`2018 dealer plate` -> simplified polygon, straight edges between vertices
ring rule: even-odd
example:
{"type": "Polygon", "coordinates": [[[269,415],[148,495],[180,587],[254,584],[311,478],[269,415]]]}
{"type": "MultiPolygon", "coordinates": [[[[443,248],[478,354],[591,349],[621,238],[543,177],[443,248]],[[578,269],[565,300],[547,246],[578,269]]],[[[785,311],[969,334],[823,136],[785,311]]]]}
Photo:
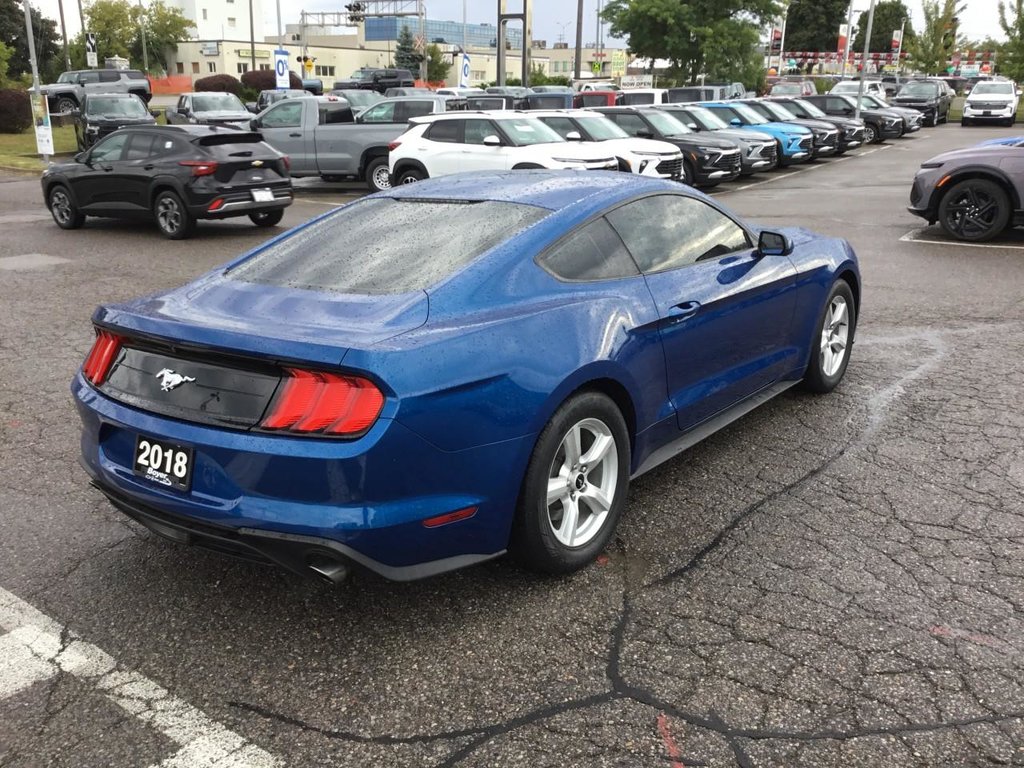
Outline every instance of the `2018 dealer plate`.
{"type": "Polygon", "coordinates": [[[184,491],[189,491],[191,484],[193,457],[193,448],[139,435],[136,440],[133,463],[133,470],[135,474],[159,485],[184,491]]]}

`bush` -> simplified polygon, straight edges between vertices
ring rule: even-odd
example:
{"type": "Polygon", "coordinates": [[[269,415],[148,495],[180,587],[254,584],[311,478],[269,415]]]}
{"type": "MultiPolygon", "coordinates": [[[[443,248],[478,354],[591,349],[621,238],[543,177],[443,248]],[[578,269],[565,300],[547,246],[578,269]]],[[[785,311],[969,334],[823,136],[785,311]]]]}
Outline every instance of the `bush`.
{"type": "MultiPolygon", "coordinates": [[[[272,90],[276,88],[276,76],[274,70],[255,70],[244,73],[241,78],[241,85],[253,89],[257,92],[264,90],[272,90]]],[[[290,83],[289,87],[295,89],[302,89],[302,81],[295,73],[290,71],[289,74],[290,83]]]]}
{"type": "Polygon", "coordinates": [[[32,111],[29,95],[26,91],[11,89],[0,89],[0,133],[21,133],[32,126],[32,111]]]}
{"type": "Polygon", "coordinates": [[[239,96],[242,91],[242,84],[238,79],[231,75],[227,74],[218,74],[202,78],[195,81],[194,90],[198,92],[202,91],[211,92],[227,92],[239,96]]]}

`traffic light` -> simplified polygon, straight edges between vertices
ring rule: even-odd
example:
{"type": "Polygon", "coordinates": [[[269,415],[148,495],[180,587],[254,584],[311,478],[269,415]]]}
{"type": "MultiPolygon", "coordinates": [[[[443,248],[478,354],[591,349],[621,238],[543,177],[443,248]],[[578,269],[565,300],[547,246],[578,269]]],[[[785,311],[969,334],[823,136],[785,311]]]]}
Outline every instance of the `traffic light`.
{"type": "Polygon", "coordinates": [[[349,21],[352,23],[359,23],[365,21],[364,13],[366,10],[366,4],[362,2],[352,2],[345,5],[345,7],[348,12],[349,21]]]}

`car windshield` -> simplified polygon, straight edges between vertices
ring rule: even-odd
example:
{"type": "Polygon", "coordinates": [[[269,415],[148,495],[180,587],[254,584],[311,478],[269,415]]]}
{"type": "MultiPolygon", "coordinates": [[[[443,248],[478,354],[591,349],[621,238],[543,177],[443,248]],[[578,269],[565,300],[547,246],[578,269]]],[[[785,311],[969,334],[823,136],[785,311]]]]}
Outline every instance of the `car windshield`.
{"type": "Polygon", "coordinates": [[[1009,82],[981,82],[976,85],[972,91],[972,95],[983,95],[987,94],[1008,95],[1015,95],[1015,90],[1013,84],[1009,82]]]}
{"type": "Polygon", "coordinates": [[[794,100],[794,105],[803,111],[808,117],[816,118],[827,117],[826,113],[812,103],[802,99],[794,100]]]}
{"type": "Polygon", "coordinates": [[[932,97],[938,94],[938,87],[935,83],[925,82],[917,82],[915,83],[909,83],[903,86],[898,92],[898,96],[925,97],[932,97]]]}
{"type": "Polygon", "coordinates": [[[228,93],[206,93],[193,95],[193,110],[197,112],[212,111],[246,111],[244,106],[238,98],[234,94],[228,93]]]}
{"type": "MultiPolygon", "coordinates": [[[[891,108],[890,105],[877,97],[873,95],[863,95],[861,102],[861,109],[887,109],[891,108]]],[[[855,105],[857,101],[851,97],[851,105],[855,105]]]]}
{"type": "Polygon", "coordinates": [[[798,84],[784,83],[786,84],[777,84],[772,87],[771,93],[777,95],[798,95],[802,93],[802,87],[798,84]]]}
{"type": "Polygon", "coordinates": [[[370,78],[372,70],[358,69],[351,74],[351,79],[356,80],[365,80],[370,78]]]}
{"type": "Polygon", "coordinates": [[[629,134],[625,131],[613,121],[605,117],[588,117],[579,119],[587,133],[595,140],[600,141],[612,139],[628,138],[629,134]]]}
{"type": "Polygon", "coordinates": [[[725,129],[729,128],[728,124],[711,110],[703,107],[690,107],[684,112],[673,113],[685,123],[690,122],[694,122],[703,130],[711,131],[725,129]]]}
{"type": "Polygon", "coordinates": [[[94,97],[87,100],[86,114],[122,117],[143,117],[149,114],[143,103],[137,98],[133,97],[127,98],[94,97]]]}
{"type": "Polygon", "coordinates": [[[537,144],[564,142],[563,138],[551,128],[536,118],[519,118],[508,120],[501,120],[500,125],[515,146],[525,146],[537,144]]]}
{"type": "Polygon", "coordinates": [[[344,99],[354,107],[365,107],[372,106],[384,98],[375,91],[347,89],[348,90],[335,90],[330,92],[330,94],[344,99]]]}
{"type": "Polygon", "coordinates": [[[745,120],[748,124],[763,124],[770,121],[765,118],[748,106],[744,104],[729,104],[728,109],[734,110],[736,114],[745,120]]]}
{"type": "Polygon", "coordinates": [[[336,293],[371,295],[403,293],[428,289],[503,241],[549,214],[547,209],[505,202],[378,198],[370,198],[341,208],[335,213],[280,240],[229,271],[229,278],[245,282],[336,293]],[[360,247],[337,247],[342,242],[359,243],[360,247]]]}
{"type": "Polygon", "coordinates": [[[776,120],[787,121],[795,119],[796,115],[791,112],[783,106],[779,104],[770,102],[759,102],[776,120]]]}
{"type": "Polygon", "coordinates": [[[77,72],[63,72],[59,77],[57,81],[59,83],[66,83],[77,82],[78,74],[77,72]]]}
{"type": "Polygon", "coordinates": [[[831,91],[833,93],[854,93],[858,92],[861,86],[859,81],[848,81],[846,82],[840,82],[833,87],[831,91]]]}
{"type": "Polygon", "coordinates": [[[687,134],[693,132],[687,126],[675,117],[665,112],[652,110],[645,110],[643,113],[651,124],[661,133],[668,136],[674,135],[687,134]]]}

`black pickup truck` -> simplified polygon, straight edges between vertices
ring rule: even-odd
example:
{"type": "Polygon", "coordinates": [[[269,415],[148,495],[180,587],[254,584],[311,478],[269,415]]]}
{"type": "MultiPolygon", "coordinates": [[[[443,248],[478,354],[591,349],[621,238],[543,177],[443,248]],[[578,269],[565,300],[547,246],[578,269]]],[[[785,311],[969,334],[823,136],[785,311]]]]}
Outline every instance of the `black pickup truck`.
{"type": "Polygon", "coordinates": [[[355,89],[376,91],[382,94],[389,88],[408,88],[415,87],[415,78],[409,70],[401,69],[362,68],[358,70],[348,79],[334,82],[334,89],[355,89]]]}

